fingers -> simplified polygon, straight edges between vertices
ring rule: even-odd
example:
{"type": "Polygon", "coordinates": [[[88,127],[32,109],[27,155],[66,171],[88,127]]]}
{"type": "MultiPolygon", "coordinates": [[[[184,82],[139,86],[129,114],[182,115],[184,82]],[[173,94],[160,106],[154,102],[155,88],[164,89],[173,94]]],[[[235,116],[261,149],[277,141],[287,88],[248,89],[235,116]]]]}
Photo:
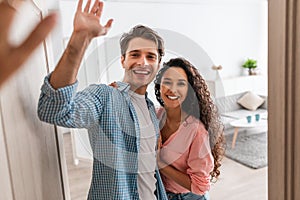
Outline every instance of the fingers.
{"type": "MultiPolygon", "coordinates": [[[[95,0],[94,5],[93,3],[92,9],[90,10],[91,1],[92,0],[88,0],[86,6],[85,4],[84,12],[87,13],[90,11],[92,14],[96,14],[95,15],[100,17],[101,15],[101,14],[103,7],[103,2],[99,2],[99,0],[95,0]]],[[[77,11],[82,11],[82,8],[83,0],[79,0],[77,7],[77,11]]]]}
{"type": "Polygon", "coordinates": [[[97,13],[99,6],[99,0],[95,0],[95,1],[92,7],[90,12],[95,15],[97,13]]]}
{"type": "Polygon", "coordinates": [[[113,82],[108,85],[114,88],[118,88],[118,86],[116,82],[116,81],[113,82]]]}
{"type": "Polygon", "coordinates": [[[104,27],[109,30],[110,29],[112,25],[113,19],[109,19],[105,26],[104,27]]]}
{"type": "Polygon", "coordinates": [[[113,20],[114,19],[110,19],[103,28],[100,34],[98,35],[106,35],[109,30],[111,27],[113,20]]]}
{"type": "Polygon", "coordinates": [[[82,9],[83,0],[79,0],[77,7],[77,11],[80,11],[81,13],[82,9]]]}
{"type": "Polygon", "coordinates": [[[12,7],[6,2],[2,2],[1,4],[0,2],[0,12],[2,16],[0,19],[0,28],[1,32],[0,34],[4,33],[6,34],[8,32],[9,28],[10,27],[16,13],[16,10],[12,7]]]}
{"type": "Polygon", "coordinates": [[[57,20],[57,15],[54,13],[52,13],[40,22],[32,32],[29,36],[16,50],[16,54],[22,55],[21,56],[20,60],[25,60],[37,47],[46,37],[48,35],[55,25],[57,20]]]}
{"type": "Polygon", "coordinates": [[[88,0],[86,5],[84,9],[84,12],[88,13],[89,11],[90,6],[91,2],[91,0],[88,0]]]}
{"type": "Polygon", "coordinates": [[[97,12],[96,11],[96,16],[100,17],[102,13],[103,7],[103,2],[99,2],[99,6],[97,12]]]}
{"type": "Polygon", "coordinates": [[[157,148],[157,150],[160,150],[162,145],[162,136],[160,134],[159,136],[157,148]]]}

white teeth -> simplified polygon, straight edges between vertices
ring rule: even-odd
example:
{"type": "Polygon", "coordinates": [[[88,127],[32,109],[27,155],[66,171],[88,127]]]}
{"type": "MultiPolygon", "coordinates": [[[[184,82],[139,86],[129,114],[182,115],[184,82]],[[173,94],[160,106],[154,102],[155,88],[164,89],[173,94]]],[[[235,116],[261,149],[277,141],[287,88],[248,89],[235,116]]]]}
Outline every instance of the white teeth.
{"type": "Polygon", "coordinates": [[[138,70],[134,70],[134,73],[139,74],[147,75],[151,73],[147,71],[138,70]]]}
{"type": "Polygon", "coordinates": [[[168,98],[172,100],[176,100],[179,99],[179,96],[167,96],[168,98]]]}

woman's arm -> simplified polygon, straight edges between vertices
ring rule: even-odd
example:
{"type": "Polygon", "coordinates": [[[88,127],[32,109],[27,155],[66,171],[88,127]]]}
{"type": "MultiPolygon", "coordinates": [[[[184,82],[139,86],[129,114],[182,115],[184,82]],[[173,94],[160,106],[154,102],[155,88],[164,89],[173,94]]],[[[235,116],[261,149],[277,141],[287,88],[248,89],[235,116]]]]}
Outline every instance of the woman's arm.
{"type": "Polygon", "coordinates": [[[211,151],[208,132],[204,129],[199,129],[198,132],[191,145],[187,163],[189,167],[187,170],[187,173],[191,179],[191,191],[194,193],[203,195],[204,193],[210,189],[210,173],[213,169],[214,164],[213,157],[211,153],[211,151]]]}
{"type": "MultiPolygon", "coordinates": [[[[194,193],[202,195],[209,190],[210,186],[210,173],[213,169],[213,158],[211,153],[211,149],[209,143],[209,139],[207,131],[203,128],[199,129],[194,130],[198,132],[194,135],[196,136],[191,139],[191,143],[186,144],[186,150],[188,150],[188,155],[187,160],[181,162],[185,162],[189,167],[185,170],[175,168],[173,163],[175,160],[170,159],[167,163],[166,160],[158,160],[158,165],[160,168],[160,172],[166,177],[174,181],[181,186],[194,193]]],[[[161,157],[165,159],[169,159],[169,155],[168,157],[164,149],[163,157],[161,157]]],[[[181,145],[183,145],[182,142],[181,140],[181,145]]]]}
{"type": "Polygon", "coordinates": [[[189,175],[186,174],[169,165],[166,166],[160,169],[160,173],[161,173],[168,178],[174,180],[175,182],[188,190],[192,191],[191,190],[191,180],[189,176],[189,175]]]}

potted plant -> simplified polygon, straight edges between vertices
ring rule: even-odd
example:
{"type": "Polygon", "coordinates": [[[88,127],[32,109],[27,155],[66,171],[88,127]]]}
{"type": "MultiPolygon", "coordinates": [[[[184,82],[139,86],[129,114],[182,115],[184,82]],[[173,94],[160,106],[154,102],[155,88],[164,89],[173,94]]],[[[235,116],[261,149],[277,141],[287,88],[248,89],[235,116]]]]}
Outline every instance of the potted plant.
{"type": "Polygon", "coordinates": [[[253,59],[249,59],[249,58],[244,62],[245,63],[241,66],[248,69],[249,76],[250,75],[255,75],[256,73],[255,74],[254,70],[257,66],[257,61],[253,59]]]}

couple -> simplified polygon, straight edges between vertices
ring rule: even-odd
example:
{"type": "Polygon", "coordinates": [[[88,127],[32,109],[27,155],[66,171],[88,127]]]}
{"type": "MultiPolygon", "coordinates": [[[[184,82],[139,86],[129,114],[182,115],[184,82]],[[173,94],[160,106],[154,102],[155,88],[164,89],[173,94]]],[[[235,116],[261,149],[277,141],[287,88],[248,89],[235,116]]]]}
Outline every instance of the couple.
{"type": "Polygon", "coordinates": [[[156,76],[155,85],[155,94],[162,108],[155,110],[152,102],[147,98],[146,91],[148,85],[155,77],[160,65],[161,59],[164,54],[164,46],[163,39],[153,30],[144,26],[136,26],[128,33],[123,34],[120,40],[121,52],[121,62],[125,72],[123,82],[117,82],[114,87],[103,84],[94,84],[79,92],[75,92],[77,84],[76,78],[83,55],[90,41],[95,37],[105,35],[111,26],[113,20],[109,20],[105,26],[99,24],[103,3],[96,0],[91,9],[89,0],[82,12],[82,0],[79,0],[78,6],[74,21],[74,29],[68,45],[62,57],[53,72],[46,77],[41,92],[38,108],[38,114],[41,120],[54,124],[67,127],[88,129],[90,141],[94,156],[92,181],[89,192],[88,199],[115,199],[126,200],[143,199],[147,200],[158,199],[206,199],[211,179],[218,177],[223,148],[223,133],[212,101],[205,82],[194,67],[187,61],[180,58],[172,59],[163,66],[156,76]]]}

